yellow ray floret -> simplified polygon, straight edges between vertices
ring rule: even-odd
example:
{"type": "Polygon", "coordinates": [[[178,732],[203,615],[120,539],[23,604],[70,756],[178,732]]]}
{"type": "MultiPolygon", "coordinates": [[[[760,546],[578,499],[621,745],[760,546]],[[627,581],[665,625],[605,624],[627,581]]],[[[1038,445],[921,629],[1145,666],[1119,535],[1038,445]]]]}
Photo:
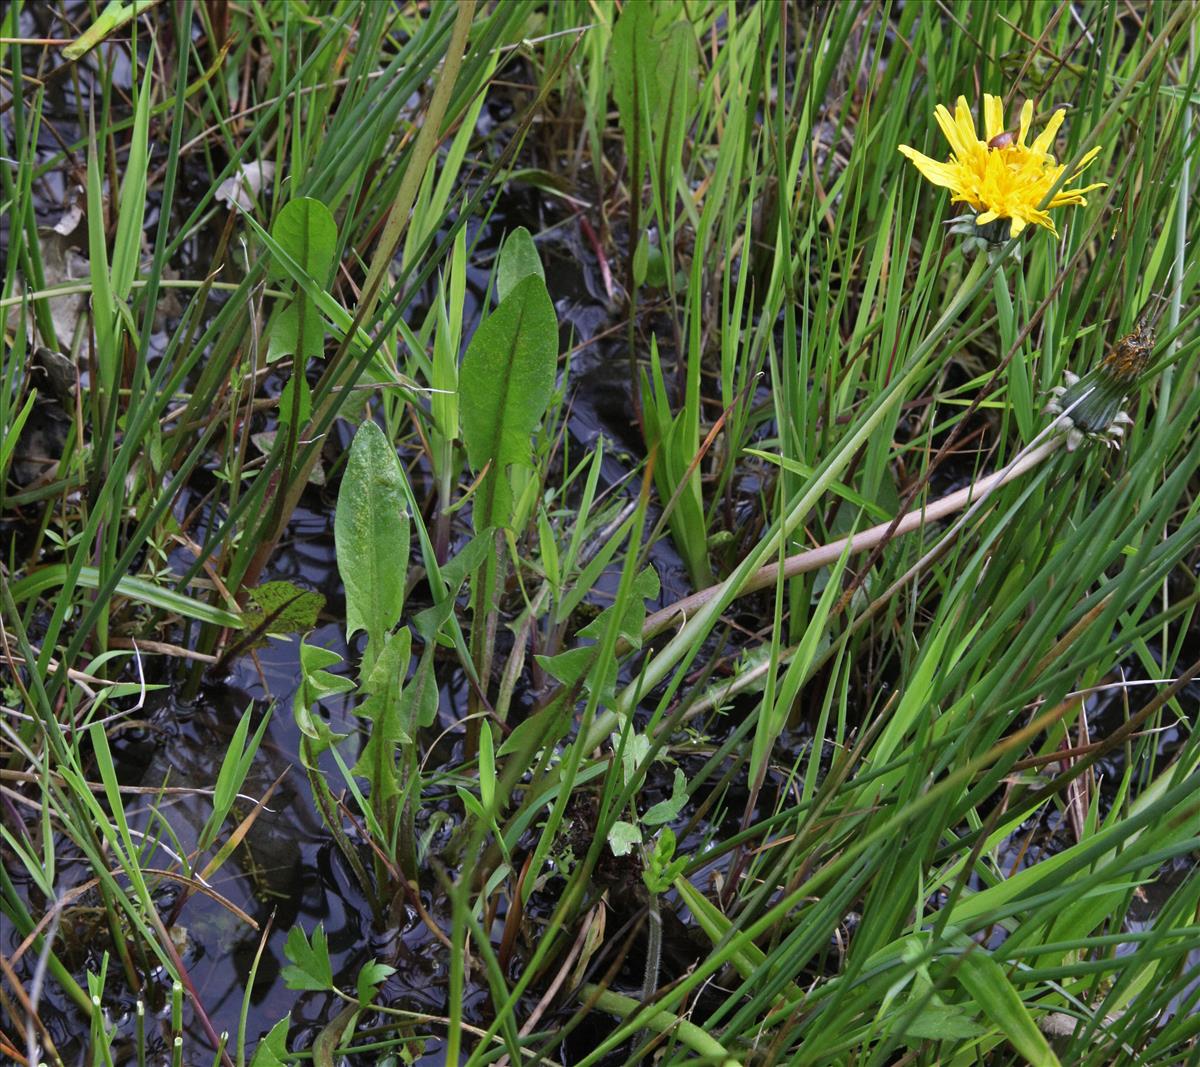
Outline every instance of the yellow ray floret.
{"type": "MultiPolygon", "coordinates": [[[[1043,208],[1039,207],[1064,170],[1050,150],[1065,116],[1065,109],[1055,111],[1040,134],[1027,145],[1033,114],[1032,101],[1024,102],[1017,132],[1005,132],[1003,106],[999,97],[984,94],[984,137],[981,141],[965,97],[958,97],[954,114],[939,103],[934,115],[953,153],[945,163],[937,161],[904,144],[898,148],[931,183],[952,190],[952,202],[968,204],[975,213],[978,227],[1002,218],[1010,219],[1010,235],[1015,237],[1030,223],[1044,227],[1058,235],[1047,209],[1073,204],[1086,205],[1085,193],[1104,187],[1104,182],[1073,189],[1060,188],[1043,208]]],[[[1088,152],[1068,180],[1075,181],[1101,150],[1099,145],[1088,152]]]]}

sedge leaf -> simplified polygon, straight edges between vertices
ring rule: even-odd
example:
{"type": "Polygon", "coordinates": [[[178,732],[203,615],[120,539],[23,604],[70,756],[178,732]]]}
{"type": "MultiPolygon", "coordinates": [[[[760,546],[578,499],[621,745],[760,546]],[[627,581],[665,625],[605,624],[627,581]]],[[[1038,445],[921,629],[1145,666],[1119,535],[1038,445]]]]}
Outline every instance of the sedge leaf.
{"type": "Polygon", "coordinates": [[[973,1001],[1004,1034],[1015,1049],[1032,1067],[1059,1067],[1059,1061],[1000,964],[984,951],[971,948],[956,962],[955,977],[973,1001]]]}

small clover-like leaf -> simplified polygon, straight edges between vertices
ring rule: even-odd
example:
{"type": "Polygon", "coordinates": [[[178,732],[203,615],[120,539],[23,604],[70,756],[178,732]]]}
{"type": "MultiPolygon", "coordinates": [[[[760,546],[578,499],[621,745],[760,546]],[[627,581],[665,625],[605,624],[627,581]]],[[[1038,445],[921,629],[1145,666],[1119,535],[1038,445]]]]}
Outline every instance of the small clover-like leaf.
{"type": "Polygon", "coordinates": [[[373,960],[361,969],[357,979],[356,988],[358,999],[363,1006],[369,1005],[373,1002],[377,992],[377,987],[392,974],[396,973],[396,968],[373,960]]]}
{"type": "Polygon", "coordinates": [[[286,1041],[290,1025],[290,1011],[286,1016],[273,1026],[266,1036],[261,1039],[256,1046],[250,1067],[285,1067],[287,1052],[286,1041]]]}
{"type": "Polygon", "coordinates": [[[283,953],[290,962],[281,972],[288,989],[299,990],[325,991],[333,988],[332,966],[329,957],[327,939],[322,923],[313,930],[311,943],[300,926],[293,927],[288,936],[283,953]]]}
{"type": "Polygon", "coordinates": [[[629,854],[635,846],[642,842],[642,835],[639,827],[631,823],[623,821],[618,821],[613,824],[608,834],[608,842],[612,851],[615,856],[624,856],[629,854]]]}
{"type": "Polygon", "coordinates": [[[642,876],[648,889],[655,894],[666,892],[687,865],[687,857],[675,858],[676,837],[671,827],[665,826],[660,834],[642,876]]]}
{"type": "Polygon", "coordinates": [[[676,818],[688,800],[687,789],[687,779],[681,769],[675,768],[672,796],[668,799],[652,806],[642,817],[643,825],[653,826],[668,822],[676,818]]]}

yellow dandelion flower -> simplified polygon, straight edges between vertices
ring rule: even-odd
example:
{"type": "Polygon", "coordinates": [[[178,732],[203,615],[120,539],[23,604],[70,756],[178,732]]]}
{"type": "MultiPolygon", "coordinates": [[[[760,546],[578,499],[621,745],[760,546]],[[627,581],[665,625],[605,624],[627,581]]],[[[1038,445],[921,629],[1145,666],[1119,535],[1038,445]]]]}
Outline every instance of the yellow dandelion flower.
{"type": "MultiPolygon", "coordinates": [[[[979,228],[998,219],[1010,219],[1010,235],[1015,237],[1030,223],[1042,226],[1058,236],[1051,217],[1040,205],[1066,167],[1058,164],[1050,149],[1065,116],[1065,109],[1056,110],[1041,133],[1027,145],[1033,114],[1032,101],[1024,102],[1018,131],[1005,131],[1001,98],[984,94],[984,139],[978,139],[975,123],[964,96],[959,96],[953,116],[945,106],[938,104],[934,116],[953,150],[949,160],[941,163],[904,144],[898,148],[931,183],[952,190],[952,202],[968,204],[976,214],[975,223],[979,228]]],[[[1096,183],[1075,189],[1060,188],[1049,201],[1047,208],[1086,203],[1085,194],[1107,184],[1096,183]]],[[[1087,153],[1069,180],[1074,182],[1101,150],[1098,145],[1087,153]]]]}

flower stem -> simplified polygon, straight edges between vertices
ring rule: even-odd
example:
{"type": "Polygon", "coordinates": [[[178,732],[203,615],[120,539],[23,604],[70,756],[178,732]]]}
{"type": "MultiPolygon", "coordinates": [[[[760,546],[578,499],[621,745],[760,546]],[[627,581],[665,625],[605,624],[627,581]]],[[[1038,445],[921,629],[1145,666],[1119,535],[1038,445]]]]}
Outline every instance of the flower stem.
{"type": "MultiPolygon", "coordinates": [[[[972,504],[978,504],[997,489],[1037,466],[1057,450],[1064,438],[1057,433],[1020,454],[1004,468],[961,489],[905,514],[896,526],[892,537],[902,536],[960,511],[972,504]]],[[[782,563],[771,563],[760,568],[746,582],[737,595],[743,596],[774,585],[782,567],[784,579],[791,578],[834,564],[847,549],[856,554],[872,549],[886,537],[893,524],[891,519],[856,534],[787,557],[782,563]]],[[[722,586],[716,585],[692,594],[652,614],[645,620],[641,639],[647,640],[669,628],[674,621],[685,619],[715,597],[722,586]]]]}

